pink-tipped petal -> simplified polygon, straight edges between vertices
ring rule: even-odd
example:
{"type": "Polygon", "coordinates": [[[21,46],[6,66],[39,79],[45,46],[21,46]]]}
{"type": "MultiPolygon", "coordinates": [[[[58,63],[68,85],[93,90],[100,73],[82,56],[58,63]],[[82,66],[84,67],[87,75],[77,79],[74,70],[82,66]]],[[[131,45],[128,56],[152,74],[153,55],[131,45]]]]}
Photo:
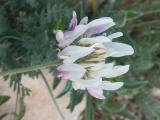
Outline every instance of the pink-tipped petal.
{"type": "Polygon", "coordinates": [[[103,90],[98,88],[91,88],[87,89],[89,94],[94,97],[100,99],[105,99],[105,96],[103,94],[103,90]]]}
{"type": "Polygon", "coordinates": [[[71,21],[69,25],[68,31],[70,31],[74,30],[77,25],[78,20],[77,19],[77,15],[75,11],[73,11],[73,13],[71,21]]]}
{"type": "Polygon", "coordinates": [[[59,66],[58,65],[57,72],[57,76],[62,79],[65,80],[73,80],[80,79],[84,75],[86,70],[80,65],[76,64],[63,64],[59,66]]]}
{"type": "Polygon", "coordinates": [[[106,17],[108,18],[104,18],[96,19],[87,24],[88,29],[87,30],[85,33],[86,34],[92,35],[93,34],[97,34],[101,33],[105,31],[111,27],[115,25],[115,22],[114,24],[113,19],[106,17]]]}
{"type": "Polygon", "coordinates": [[[85,25],[77,25],[74,30],[70,31],[68,31],[64,32],[64,41],[59,44],[60,47],[64,47],[69,45],[75,40],[79,37],[84,34],[84,33],[87,29],[87,26],[85,25]]]}

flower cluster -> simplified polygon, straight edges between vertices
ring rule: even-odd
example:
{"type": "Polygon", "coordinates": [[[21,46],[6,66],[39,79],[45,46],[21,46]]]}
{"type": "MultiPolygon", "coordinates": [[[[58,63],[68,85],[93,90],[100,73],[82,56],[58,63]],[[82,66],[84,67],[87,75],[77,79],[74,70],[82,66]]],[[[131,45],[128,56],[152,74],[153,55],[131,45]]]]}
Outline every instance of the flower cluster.
{"type": "Polygon", "coordinates": [[[114,65],[114,63],[105,63],[106,58],[111,57],[120,57],[128,55],[132,55],[134,52],[133,48],[129,45],[122,43],[111,41],[114,39],[122,36],[123,35],[120,31],[107,36],[103,32],[115,25],[115,23],[112,18],[108,17],[103,17],[92,21],[88,23],[88,17],[84,17],[78,25],[77,16],[74,11],[69,27],[66,31],[56,30],[56,39],[58,42],[61,50],[58,54],[59,59],[63,61],[62,65],[58,66],[57,71],[57,75],[60,79],[65,80],[71,80],[74,89],[76,90],[80,89],[81,90],[87,90],[89,94],[97,98],[101,99],[105,99],[105,96],[103,94],[103,90],[109,90],[111,91],[119,89],[123,86],[123,82],[112,82],[101,79],[104,78],[111,78],[119,76],[126,73],[129,69],[129,65],[114,65]]]}

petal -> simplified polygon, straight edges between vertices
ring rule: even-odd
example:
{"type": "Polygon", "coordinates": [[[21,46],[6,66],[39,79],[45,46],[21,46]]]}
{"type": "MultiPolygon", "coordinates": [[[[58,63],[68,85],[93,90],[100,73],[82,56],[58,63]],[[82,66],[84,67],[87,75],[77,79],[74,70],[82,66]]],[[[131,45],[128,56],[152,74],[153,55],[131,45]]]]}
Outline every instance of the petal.
{"type": "Polygon", "coordinates": [[[103,69],[104,65],[105,64],[94,64],[96,65],[89,66],[88,65],[86,69],[88,70],[88,76],[92,78],[101,78],[101,76],[98,76],[97,73],[103,69]]]}
{"type": "Polygon", "coordinates": [[[110,78],[119,76],[124,74],[128,72],[129,68],[129,65],[123,65],[125,66],[120,65],[116,65],[118,66],[115,66],[111,69],[106,69],[103,71],[105,79],[106,78],[110,78]]]}
{"type": "Polygon", "coordinates": [[[79,40],[79,44],[86,45],[94,44],[97,43],[104,43],[111,42],[111,41],[108,37],[102,36],[96,36],[98,37],[87,38],[83,38],[79,40]]]}
{"type": "Polygon", "coordinates": [[[103,77],[109,74],[107,73],[112,70],[114,65],[113,63],[109,63],[107,64],[100,64],[98,65],[100,66],[96,66],[99,64],[96,64],[96,65],[91,67],[91,72],[90,73],[91,77],[96,78],[103,77]],[[96,70],[96,71],[95,72],[95,70],[96,70]]]}
{"type": "Polygon", "coordinates": [[[92,47],[83,47],[77,46],[71,45],[73,46],[69,46],[65,48],[59,53],[58,52],[58,56],[60,59],[64,59],[64,61],[62,62],[67,63],[72,63],[76,61],[78,59],[84,57],[88,55],[94,51],[94,48],[92,47]]]}
{"type": "Polygon", "coordinates": [[[74,30],[77,25],[78,19],[77,21],[77,16],[75,11],[73,11],[72,19],[69,25],[68,31],[70,31],[74,30]]]}
{"type": "Polygon", "coordinates": [[[87,34],[91,34],[89,35],[96,34],[97,34],[105,31],[111,27],[115,25],[115,23],[114,23],[112,18],[107,17],[105,18],[96,19],[87,24],[88,28],[86,32],[84,33],[87,34]]]}
{"type": "Polygon", "coordinates": [[[56,40],[61,44],[64,40],[64,35],[62,31],[60,30],[59,29],[56,33],[56,40]]]}
{"type": "Polygon", "coordinates": [[[123,86],[125,84],[122,82],[113,82],[107,81],[103,81],[102,84],[102,86],[101,86],[103,90],[108,90],[112,91],[117,90],[123,86]]]}
{"type": "Polygon", "coordinates": [[[80,79],[84,75],[86,70],[83,68],[83,66],[76,64],[63,64],[59,66],[58,67],[57,69],[58,73],[58,77],[65,80],[73,80],[80,79]]]}
{"type": "Polygon", "coordinates": [[[87,89],[90,95],[96,98],[101,99],[105,99],[105,96],[103,94],[103,90],[100,88],[91,88],[87,89]]]}
{"type": "Polygon", "coordinates": [[[86,25],[88,22],[88,17],[86,16],[87,17],[83,17],[80,22],[79,24],[81,24],[86,25]]]}
{"type": "Polygon", "coordinates": [[[123,36],[123,33],[121,32],[118,32],[114,33],[108,36],[107,37],[112,40],[112,39],[117,38],[123,36]]]}
{"type": "Polygon", "coordinates": [[[93,27],[98,26],[103,24],[104,26],[104,24],[113,22],[113,19],[109,17],[101,17],[103,18],[96,19],[92,21],[87,24],[89,27],[93,27]]]}
{"type": "Polygon", "coordinates": [[[80,84],[82,83],[76,82],[79,80],[76,80],[72,82],[72,86],[74,90],[79,90],[77,89],[83,90],[87,89],[82,85],[80,84]]]}
{"type": "Polygon", "coordinates": [[[128,55],[132,55],[134,52],[134,50],[130,45],[122,43],[113,42],[109,42],[104,44],[106,47],[108,51],[107,55],[109,56],[116,57],[120,57],[128,55]]]}
{"type": "Polygon", "coordinates": [[[84,89],[88,88],[97,87],[101,85],[102,83],[102,78],[98,78],[96,79],[92,79],[82,80],[84,79],[75,80],[73,83],[73,87],[75,90],[80,89],[84,90],[84,89]]]}
{"type": "Polygon", "coordinates": [[[129,68],[129,65],[123,65],[125,66],[120,65],[114,66],[114,64],[113,63],[109,63],[107,64],[103,64],[103,66],[98,66],[100,67],[95,66],[91,67],[90,76],[94,78],[105,77],[106,78],[110,78],[119,76],[128,72],[129,68]],[[96,71],[94,71],[94,67],[95,69],[96,71]],[[97,67],[97,70],[96,69],[97,67]]]}
{"type": "Polygon", "coordinates": [[[63,47],[64,47],[69,45],[75,40],[83,34],[84,34],[84,33],[87,29],[86,25],[77,25],[74,30],[70,31],[68,31],[64,32],[64,39],[63,43],[62,43],[58,46],[63,47]]]}

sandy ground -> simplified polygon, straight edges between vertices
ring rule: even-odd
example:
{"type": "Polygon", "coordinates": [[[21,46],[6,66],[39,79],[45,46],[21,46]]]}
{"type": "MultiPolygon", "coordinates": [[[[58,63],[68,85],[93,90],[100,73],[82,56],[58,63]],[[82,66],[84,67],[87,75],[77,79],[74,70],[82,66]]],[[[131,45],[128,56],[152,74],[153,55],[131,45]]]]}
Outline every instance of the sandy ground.
{"type": "MultiPolygon", "coordinates": [[[[23,79],[23,84],[32,90],[31,94],[30,96],[25,98],[26,110],[25,116],[24,116],[23,120],[62,120],[57,112],[55,107],[49,95],[45,85],[41,78],[37,79],[32,79],[27,76],[23,76],[22,81],[23,79]]],[[[6,103],[0,107],[0,115],[7,112],[13,112],[15,109],[16,93],[12,91],[12,89],[8,87],[8,83],[3,81],[2,77],[1,79],[0,77],[0,95],[7,95],[11,96],[11,99],[6,103]]],[[[77,120],[78,118],[78,116],[84,108],[85,104],[84,99],[82,103],[78,105],[74,111],[74,112],[71,113],[66,107],[68,105],[69,101],[69,94],[68,94],[63,97],[57,100],[61,109],[66,119],[67,120],[77,120]]],[[[65,84],[65,81],[62,81],[61,83],[55,91],[53,92],[55,96],[62,90],[65,84]]],[[[50,83],[52,82],[52,77],[48,72],[47,70],[43,70],[44,73],[50,83]]],[[[13,120],[13,116],[9,116],[4,119],[5,120],[13,120]]]]}

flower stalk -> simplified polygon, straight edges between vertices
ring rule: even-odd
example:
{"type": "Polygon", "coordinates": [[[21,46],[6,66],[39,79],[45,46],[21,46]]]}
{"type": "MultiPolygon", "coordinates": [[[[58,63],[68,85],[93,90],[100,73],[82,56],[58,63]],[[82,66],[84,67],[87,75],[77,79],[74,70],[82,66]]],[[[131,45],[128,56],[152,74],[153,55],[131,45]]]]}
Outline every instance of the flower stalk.
{"type": "Polygon", "coordinates": [[[94,120],[94,111],[93,104],[93,100],[92,96],[91,96],[87,93],[86,101],[86,105],[85,116],[85,120],[94,120]]]}
{"type": "Polygon", "coordinates": [[[55,106],[57,110],[57,111],[61,117],[62,120],[65,120],[65,118],[60,109],[55,97],[53,93],[52,94],[52,90],[49,84],[50,83],[48,83],[46,78],[41,70],[39,70],[40,75],[41,75],[44,82],[50,95],[55,106]]]}

